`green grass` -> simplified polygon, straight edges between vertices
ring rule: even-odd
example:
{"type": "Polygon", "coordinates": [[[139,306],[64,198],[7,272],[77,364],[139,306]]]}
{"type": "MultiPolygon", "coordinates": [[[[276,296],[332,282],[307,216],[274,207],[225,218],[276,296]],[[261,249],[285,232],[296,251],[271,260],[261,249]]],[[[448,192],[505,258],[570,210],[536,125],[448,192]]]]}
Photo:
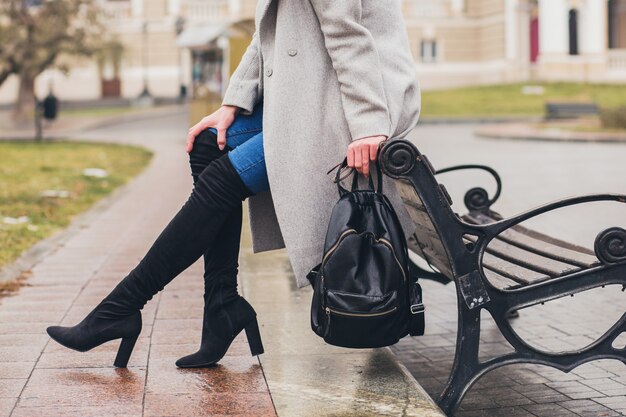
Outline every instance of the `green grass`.
{"type": "Polygon", "coordinates": [[[107,144],[96,144],[72,142],[35,143],[31,142],[0,142],[0,268],[15,260],[21,253],[38,241],[66,227],[75,215],[86,210],[99,200],[140,172],[150,161],[152,154],[147,150],[137,147],[107,144]],[[40,193],[45,190],[67,190],[72,194],[68,199],[40,197],[40,193]],[[86,168],[104,168],[109,174],[106,178],[85,177],[81,172],[86,168]],[[26,216],[30,219],[28,223],[16,224],[4,224],[3,217],[15,217],[26,216]]]}
{"type": "Polygon", "coordinates": [[[540,116],[544,114],[545,101],[593,101],[602,107],[615,107],[626,104],[626,84],[621,85],[570,83],[539,83],[530,82],[522,83],[495,85],[422,92],[422,117],[443,117],[502,116],[540,116]],[[542,95],[522,95],[522,89],[523,85],[542,85],[546,92],[542,95]]]}

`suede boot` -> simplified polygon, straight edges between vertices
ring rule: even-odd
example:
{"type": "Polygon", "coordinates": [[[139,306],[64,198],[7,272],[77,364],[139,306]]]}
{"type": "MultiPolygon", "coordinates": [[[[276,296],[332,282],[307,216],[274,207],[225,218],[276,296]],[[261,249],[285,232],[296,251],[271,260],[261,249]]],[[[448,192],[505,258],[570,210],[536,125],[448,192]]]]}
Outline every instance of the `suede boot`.
{"type": "MultiPolygon", "coordinates": [[[[224,223],[234,209],[241,206],[241,202],[251,194],[233,167],[226,154],[213,162],[199,175],[196,185],[188,200],[159,236],[143,259],[81,323],[72,327],[51,326],[47,329],[48,333],[54,340],[67,347],[80,351],[86,351],[108,341],[121,338],[122,342],[114,366],[126,367],[135,342],[141,330],[141,318],[140,311],[146,303],[172,280],[216,244],[216,237],[224,223]]],[[[255,318],[244,325],[253,337],[250,341],[253,354],[258,350],[253,349],[257,341],[258,326],[255,318]]]]}
{"type": "MultiPolygon", "coordinates": [[[[179,359],[175,364],[183,368],[212,366],[221,359],[236,336],[256,315],[252,307],[238,294],[237,287],[238,263],[242,222],[242,205],[234,209],[222,227],[216,239],[218,243],[204,254],[204,306],[203,323],[200,347],[197,352],[179,359]]],[[[226,152],[218,149],[216,135],[206,129],[196,139],[193,150],[190,154],[190,163],[195,185],[199,174],[206,166],[226,152]]],[[[259,336],[257,345],[254,349],[258,355],[264,351],[259,336]]],[[[251,333],[257,333],[252,328],[251,333]]]]}

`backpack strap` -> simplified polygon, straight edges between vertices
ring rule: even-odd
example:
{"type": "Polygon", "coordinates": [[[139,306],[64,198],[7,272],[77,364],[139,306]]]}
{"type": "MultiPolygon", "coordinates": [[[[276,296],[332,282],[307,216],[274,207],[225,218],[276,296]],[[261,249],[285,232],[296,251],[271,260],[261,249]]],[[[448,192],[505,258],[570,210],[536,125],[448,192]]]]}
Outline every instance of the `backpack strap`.
{"type": "MultiPolygon", "coordinates": [[[[342,162],[331,169],[328,173],[332,172],[332,170],[336,169],[336,173],[334,181],[337,184],[339,195],[342,196],[351,191],[356,191],[358,188],[358,173],[355,168],[350,168],[347,174],[342,176],[342,171],[348,167],[347,158],[345,158],[342,162]],[[344,188],[341,183],[345,179],[351,175],[353,175],[352,183],[350,191],[344,188]]],[[[368,176],[368,185],[370,190],[380,193],[383,193],[383,181],[382,172],[378,160],[374,162],[377,179],[377,187],[375,186],[371,175],[368,176]]]]}
{"type": "Polygon", "coordinates": [[[423,303],[422,289],[418,281],[417,275],[409,266],[409,270],[411,279],[409,285],[410,316],[409,319],[409,334],[412,336],[419,336],[424,335],[425,329],[425,307],[423,303]]]}

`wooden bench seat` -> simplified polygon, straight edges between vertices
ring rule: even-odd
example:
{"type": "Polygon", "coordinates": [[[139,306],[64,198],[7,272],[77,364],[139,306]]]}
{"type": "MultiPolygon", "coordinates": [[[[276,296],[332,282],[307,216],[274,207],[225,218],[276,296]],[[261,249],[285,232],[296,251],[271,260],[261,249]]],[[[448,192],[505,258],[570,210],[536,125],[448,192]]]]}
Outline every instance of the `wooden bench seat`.
{"type": "MultiPolygon", "coordinates": [[[[487,246],[483,264],[487,278],[501,289],[513,289],[530,284],[556,278],[599,265],[599,261],[591,250],[529,229],[522,226],[516,225],[500,234],[487,246]]],[[[475,224],[487,224],[502,220],[501,216],[494,212],[472,212],[463,216],[463,220],[475,224]]],[[[476,239],[467,238],[475,243],[476,239]]]]}

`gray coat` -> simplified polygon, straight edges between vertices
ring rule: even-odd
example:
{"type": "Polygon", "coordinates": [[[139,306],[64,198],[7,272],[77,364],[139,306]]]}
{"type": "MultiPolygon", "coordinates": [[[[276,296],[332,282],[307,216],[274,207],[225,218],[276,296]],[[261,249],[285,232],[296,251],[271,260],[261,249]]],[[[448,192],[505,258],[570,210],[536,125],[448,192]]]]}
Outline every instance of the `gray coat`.
{"type": "MultiPolygon", "coordinates": [[[[286,247],[299,287],[307,285],[306,273],[321,260],[324,239],[331,210],[338,199],[337,189],[326,172],[343,159],[350,141],[369,136],[386,135],[392,139],[403,137],[417,125],[420,107],[420,94],[401,10],[401,0],[258,0],[255,19],[256,31],[248,48],[230,81],[222,104],[240,106],[248,115],[259,100],[264,100],[263,128],[265,156],[271,192],[252,197],[249,202],[254,251],[259,252],[286,247]]],[[[396,209],[407,234],[414,231],[404,207],[400,204],[392,183],[386,181],[386,192],[396,209]]]]}

